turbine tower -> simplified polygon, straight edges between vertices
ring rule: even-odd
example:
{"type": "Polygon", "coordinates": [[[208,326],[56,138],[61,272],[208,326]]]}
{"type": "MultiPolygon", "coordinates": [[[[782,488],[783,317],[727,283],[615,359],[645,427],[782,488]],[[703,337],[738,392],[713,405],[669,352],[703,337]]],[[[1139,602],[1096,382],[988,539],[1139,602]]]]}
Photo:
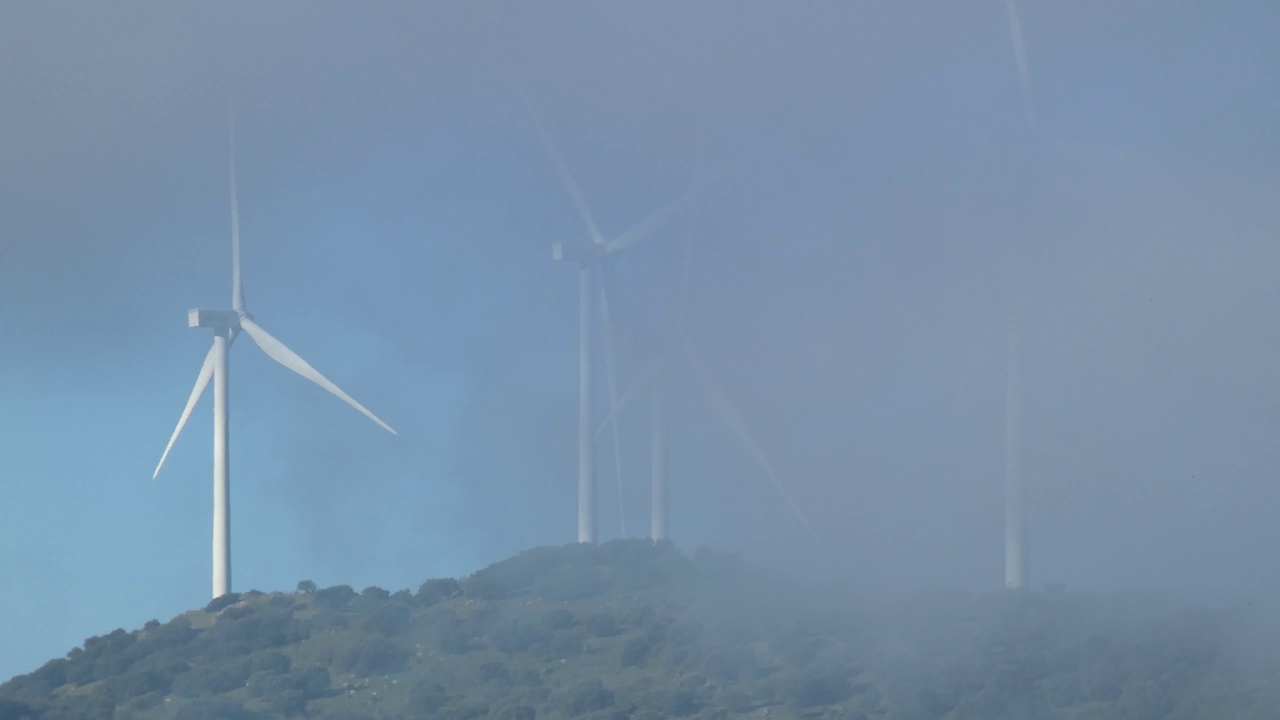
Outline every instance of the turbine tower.
{"type": "Polygon", "coordinates": [[[656,543],[669,539],[667,479],[668,464],[665,383],[665,370],[663,358],[659,358],[655,363],[650,391],[651,401],[651,518],[650,538],[656,543]]]}
{"type": "MultiPolygon", "coordinates": [[[[686,202],[688,193],[659,208],[617,237],[607,240],[599,230],[581,189],[569,171],[551,137],[542,124],[534,107],[526,95],[525,102],[543,143],[589,234],[589,242],[555,243],[552,249],[553,260],[577,263],[579,279],[579,373],[578,542],[595,543],[598,537],[595,492],[595,460],[593,448],[593,432],[594,386],[592,361],[594,307],[598,291],[611,417],[615,415],[618,399],[615,370],[613,366],[613,323],[610,302],[611,283],[599,281],[602,273],[607,281],[611,264],[621,252],[645,239],[686,202]]],[[[620,442],[615,424],[613,441],[620,502],[622,501],[620,442]]],[[[625,506],[622,511],[622,529],[625,536],[625,506]]]]}
{"type": "Polygon", "coordinates": [[[1020,473],[1021,429],[1021,395],[1016,328],[1011,324],[1008,330],[1008,359],[1006,383],[1005,453],[1005,586],[1010,589],[1022,589],[1025,585],[1027,573],[1025,491],[1020,473]]]}
{"type": "Polygon", "coordinates": [[[245,305],[241,274],[238,200],[236,182],[234,121],[229,119],[231,224],[232,229],[232,310],[191,309],[188,314],[189,327],[210,328],[214,335],[212,347],[206,356],[191,394],[153,475],[153,480],[157,477],[184,426],[211,379],[214,387],[212,597],[217,598],[231,592],[230,541],[229,348],[241,331],[248,335],[270,358],[335,395],[394,435],[392,428],[344,392],[295,353],[257,324],[245,305]]]}
{"type": "MultiPolygon", "coordinates": [[[[668,518],[669,504],[667,487],[669,463],[667,447],[668,429],[666,408],[668,372],[667,352],[672,344],[671,339],[660,336],[661,344],[650,375],[651,423],[651,540],[656,543],[669,540],[669,523],[668,518]]],[[[696,205],[693,193],[694,184],[691,180],[690,191],[690,202],[686,217],[686,239],[680,285],[676,300],[675,325],[679,337],[686,337],[686,313],[695,246],[696,205]]]]}

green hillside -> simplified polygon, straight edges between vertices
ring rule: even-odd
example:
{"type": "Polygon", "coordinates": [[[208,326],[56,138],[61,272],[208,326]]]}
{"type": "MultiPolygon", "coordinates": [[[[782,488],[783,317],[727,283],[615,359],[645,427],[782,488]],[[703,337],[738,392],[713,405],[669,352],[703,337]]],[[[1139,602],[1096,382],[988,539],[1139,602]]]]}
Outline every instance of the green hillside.
{"type": "Polygon", "coordinates": [[[1186,609],[1145,596],[1089,597],[1059,590],[981,595],[935,593],[875,603],[839,589],[797,585],[714,554],[682,555],[671,547],[641,540],[532,549],[460,580],[429,580],[417,592],[301,587],[298,593],[248,593],[229,596],[169,621],[89,639],[69,655],[0,686],[0,720],[129,718],[182,720],[299,717],[356,720],[387,718],[812,718],[1033,720],[1037,718],[1218,720],[1280,717],[1276,674],[1240,661],[1233,649],[1240,633],[1226,615],[1186,609]]]}

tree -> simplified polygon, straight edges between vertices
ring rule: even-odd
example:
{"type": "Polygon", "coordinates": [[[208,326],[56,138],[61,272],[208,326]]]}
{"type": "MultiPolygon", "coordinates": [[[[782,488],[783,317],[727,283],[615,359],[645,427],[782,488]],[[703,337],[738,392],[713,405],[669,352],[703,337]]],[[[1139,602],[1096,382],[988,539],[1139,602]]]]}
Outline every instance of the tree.
{"type": "Polygon", "coordinates": [[[34,710],[26,704],[18,701],[0,697],[0,720],[36,720],[38,716],[34,710]]]}
{"type": "Polygon", "coordinates": [[[596,677],[581,681],[559,695],[556,700],[556,704],[567,717],[575,717],[606,709],[614,703],[614,694],[603,686],[603,682],[596,677]]]}
{"type": "Polygon", "coordinates": [[[434,605],[440,602],[460,596],[463,592],[457,580],[449,578],[428,580],[422,584],[415,598],[419,604],[426,606],[434,605]]]}

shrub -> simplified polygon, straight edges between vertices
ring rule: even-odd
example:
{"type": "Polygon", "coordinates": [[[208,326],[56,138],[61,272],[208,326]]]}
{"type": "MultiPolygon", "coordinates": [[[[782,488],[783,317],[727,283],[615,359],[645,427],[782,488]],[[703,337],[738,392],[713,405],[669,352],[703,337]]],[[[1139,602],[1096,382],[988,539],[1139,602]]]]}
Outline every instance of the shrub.
{"type": "Polygon", "coordinates": [[[494,629],[490,636],[491,643],[497,649],[505,653],[527,652],[537,645],[545,645],[551,640],[551,633],[545,629],[519,619],[505,620],[494,629]]]}
{"type": "Polygon", "coordinates": [[[644,696],[643,703],[649,710],[656,710],[662,717],[674,717],[690,715],[698,713],[700,706],[693,691],[685,689],[672,689],[666,688],[649,692],[644,696]]]}
{"type": "Polygon", "coordinates": [[[449,578],[428,580],[422,584],[414,598],[420,605],[429,606],[462,595],[462,588],[456,580],[449,578]]]}
{"type": "Polygon", "coordinates": [[[512,682],[511,673],[505,665],[499,662],[491,662],[482,663],[478,669],[478,679],[482,682],[491,682],[496,681],[509,686],[512,682]]]}
{"type": "Polygon", "coordinates": [[[702,671],[713,680],[723,683],[730,683],[737,682],[749,668],[755,664],[751,649],[745,646],[739,646],[732,649],[723,649],[710,651],[702,665],[702,671]]]}
{"type": "Polygon", "coordinates": [[[576,543],[568,546],[534,548],[488,566],[465,579],[462,585],[465,595],[479,599],[496,599],[514,596],[526,592],[537,582],[544,579],[552,571],[568,565],[582,565],[595,560],[596,550],[594,546],[576,543]]]}
{"type": "Polygon", "coordinates": [[[14,683],[20,686],[24,694],[43,697],[51,693],[55,689],[68,682],[68,661],[60,658],[46,663],[34,672],[24,677],[15,678],[14,683]]]}
{"type": "Polygon", "coordinates": [[[150,652],[156,652],[180,648],[190,643],[202,633],[194,629],[186,618],[178,618],[157,628],[149,630],[144,641],[147,648],[150,652]]]}
{"type": "Polygon", "coordinates": [[[535,720],[536,716],[536,710],[531,706],[526,704],[510,703],[496,704],[490,711],[487,717],[491,720],[535,720]]]}
{"type": "Polygon", "coordinates": [[[406,710],[411,714],[424,717],[433,715],[448,702],[448,698],[445,694],[443,687],[437,682],[430,680],[424,680],[416,685],[409,693],[406,710]]]}
{"type": "Polygon", "coordinates": [[[251,672],[258,673],[282,674],[288,672],[291,668],[291,661],[289,657],[275,649],[254,654],[251,658],[251,672]]]}
{"type": "Polygon", "coordinates": [[[432,636],[432,644],[441,651],[451,655],[459,655],[467,653],[474,649],[470,635],[456,628],[442,630],[432,636]]]}
{"type": "Polygon", "coordinates": [[[216,613],[221,610],[240,601],[241,597],[239,593],[229,593],[213,599],[204,608],[205,612],[211,614],[216,613]]]}
{"type": "Polygon", "coordinates": [[[647,660],[651,650],[651,643],[645,638],[639,637],[628,640],[623,646],[620,653],[619,662],[622,667],[642,666],[647,660]]]}
{"type": "Polygon", "coordinates": [[[565,716],[574,717],[604,710],[610,707],[614,701],[614,694],[604,687],[601,679],[592,678],[580,682],[556,696],[555,704],[565,716]]]}
{"type": "Polygon", "coordinates": [[[39,720],[36,711],[26,704],[18,701],[6,698],[0,697],[0,720],[39,720]]]}
{"type": "Polygon", "coordinates": [[[389,604],[380,607],[372,613],[362,626],[366,631],[387,636],[399,635],[407,631],[411,626],[411,617],[409,608],[398,604],[389,604]]]}
{"type": "Polygon", "coordinates": [[[599,567],[561,566],[551,570],[538,577],[532,588],[534,594],[549,600],[558,601],[580,600],[596,596],[604,592],[607,586],[599,567]]]}
{"type": "Polygon", "coordinates": [[[218,699],[188,701],[175,714],[175,720],[257,720],[257,714],[246,710],[241,703],[230,700],[218,699]]]}
{"type": "Polygon", "coordinates": [[[333,668],[339,672],[346,672],[361,677],[366,677],[373,674],[384,674],[396,672],[403,669],[409,658],[408,652],[384,638],[376,637],[365,637],[339,652],[334,659],[333,668]]]}
{"type": "Polygon", "coordinates": [[[547,655],[552,658],[563,658],[574,657],[582,653],[586,636],[580,629],[570,629],[553,635],[547,647],[547,655]]]}
{"type": "Polygon", "coordinates": [[[605,613],[596,613],[591,616],[585,621],[584,625],[586,629],[592,636],[599,637],[610,637],[618,634],[619,630],[616,621],[612,615],[605,613]]]}
{"type": "Polygon", "coordinates": [[[168,694],[171,689],[173,677],[149,670],[130,673],[103,681],[114,700],[118,703],[151,693],[168,694]]]}
{"type": "Polygon", "coordinates": [[[331,676],[329,670],[324,666],[314,665],[294,674],[301,688],[311,697],[316,697],[331,687],[331,676]]]}
{"type": "Polygon", "coordinates": [[[62,706],[66,717],[78,720],[112,720],[115,713],[115,704],[110,695],[101,688],[91,693],[72,695],[62,706]]]}
{"type": "Polygon", "coordinates": [[[291,693],[300,693],[308,699],[322,697],[330,687],[331,681],[328,669],[321,666],[312,666],[303,671],[281,674],[257,673],[249,679],[249,696],[257,698],[272,698],[291,693]]]}
{"type": "Polygon", "coordinates": [[[296,689],[288,689],[268,696],[268,708],[272,711],[286,717],[296,717],[305,714],[309,696],[303,691],[296,689]]]}
{"type": "Polygon", "coordinates": [[[133,717],[163,704],[165,695],[157,692],[130,698],[119,703],[115,712],[115,717],[133,717]]]}
{"type": "MultiPolygon", "coordinates": [[[[853,693],[851,683],[845,674],[837,672],[824,672],[815,674],[808,674],[796,680],[794,688],[794,703],[800,707],[813,707],[838,703],[851,697],[853,693]]],[[[949,702],[946,710],[950,710],[951,705],[949,702]]]]}
{"type": "Polygon", "coordinates": [[[173,682],[172,691],[183,697],[195,697],[203,695],[214,695],[232,691],[244,685],[252,673],[249,657],[240,657],[226,660],[212,665],[189,671],[178,677],[173,682]]]}
{"type": "Polygon", "coordinates": [[[314,602],[317,607],[332,611],[343,609],[357,596],[355,592],[349,585],[339,585],[319,590],[314,593],[314,602]]]}
{"type": "Polygon", "coordinates": [[[549,628],[553,630],[562,630],[571,627],[575,622],[574,615],[569,611],[563,608],[555,608],[547,613],[543,619],[544,624],[549,628]]]}
{"type": "Polygon", "coordinates": [[[252,611],[220,616],[215,626],[217,631],[215,636],[220,643],[244,643],[251,652],[264,649],[280,647],[305,638],[308,633],[302,623],[292,616],[292,612],[275,608],[268,608],[260,611],[252,611]]]}

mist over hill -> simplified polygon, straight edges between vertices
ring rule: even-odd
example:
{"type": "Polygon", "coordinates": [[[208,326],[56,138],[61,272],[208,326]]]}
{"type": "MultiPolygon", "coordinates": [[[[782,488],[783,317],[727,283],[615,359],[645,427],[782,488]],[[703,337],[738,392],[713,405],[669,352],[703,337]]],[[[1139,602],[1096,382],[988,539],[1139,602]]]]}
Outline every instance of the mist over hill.
{"type": "Polygon", "coordinates": [[[992,594],[938,591],[891,598],[871,596],[848,587],[805,583],[748,567],[732,556],[702,549],[688,557],[667,543],[614,542],[531,549],[460,579],[430,579],[413,592],[300,583],[297,593],[234,593],[164,623],[153,620],[137,631],[115,630],[0,686],[0,720],[322,718],[608,718],[729,717],[910,719],[1159,718],[1273,718],[1280,705],[1280,671],[1260,653],[1259,626],[1232,612],[1198,609],[1155,594],[1083,595],[1060,588],[992,594]]]}

